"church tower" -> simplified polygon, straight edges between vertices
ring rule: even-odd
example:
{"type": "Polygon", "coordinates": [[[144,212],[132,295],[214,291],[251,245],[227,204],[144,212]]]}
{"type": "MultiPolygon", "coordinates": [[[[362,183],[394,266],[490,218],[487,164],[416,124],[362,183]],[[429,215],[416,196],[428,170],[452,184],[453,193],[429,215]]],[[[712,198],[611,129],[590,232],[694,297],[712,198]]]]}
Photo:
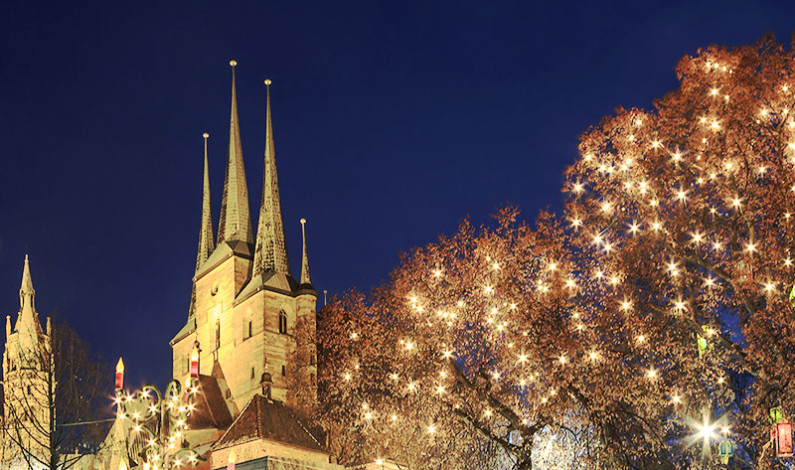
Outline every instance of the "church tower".
{"type": "Polygon", "coordinates": [[[188,373],[191,352],[196,348],[199,352],[199,374],[216,378],[233,414],[237,414],[254,395],[265,390],[274,399],[285,402],[291,397],[299,397],[302,404],[316,401],[315,330],[317,293],[312,286],[309,276],[305,237],[301,281],[297,282],[291,275],[285,236],[276,166],[270,95],[271,80],[265,80],[267,90],[264,162],[262,193],[255,235],[251,220],[239,125],[235,78],[236,61],[232,61],[232,83],[229,144],[217,242],[212,239],[212,219],[210,211],[209,176],[205,138],[205,157],[202,211],[197,261],[193,284],[193,293],[187,323],[171,342],[173,353],[173,378],[183,380],[188,373]]]}
{"type": "Polygon", "coordinates": [[[31,463],[38,468],[49,461],[49,447],[52,413],[55,393],[54,362],[52,351],[51,325],[48,317],[45,333],[41,327],[35,305],[35,296],[28,258],[26,254],[20,292],[20,309],[13,329],[10,315],[6,317],[6,342],[3,357],[4,417],[5,436],[3,436],[4,456],[13,455],[18,456],[20,468],[28,468],[31,463]]]}

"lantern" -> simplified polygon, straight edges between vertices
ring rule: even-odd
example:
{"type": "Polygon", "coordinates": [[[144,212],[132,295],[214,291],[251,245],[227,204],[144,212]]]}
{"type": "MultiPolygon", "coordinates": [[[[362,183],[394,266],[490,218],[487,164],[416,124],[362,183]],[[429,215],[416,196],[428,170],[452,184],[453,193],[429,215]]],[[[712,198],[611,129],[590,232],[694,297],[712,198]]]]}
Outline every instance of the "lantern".
{"type": "Polygon", "coordinates": [[[783,413],[781,409],[781,407],[774,407],[769,410],[769,417],[768,417],[770,424],[776,424],[780,423],[783,419],[783,413]]]}
{"type": "Polygon", "coordinates": [[[199,345],[195,345],[192,351],[190,358],[190,377],[193,379],[198,378],[199,374],[199,362],[200,352],[198,346],[199,345]]]}
{"type": "Polygon", "coordinates": [[[732,456],[733,458],[733,443],[727,439],[723,439],[719,444],[719,456],[723,464],[728,464],[732,456]]]}
{"type": "Polygon", "coordinates": [[[124,366],[121,356],[118,361],[116,366],[115,383],[115,389],[120,391],[123,387],[124,366]]]}
{"type": "MultiPolygon", "coordinates": [[[[696,334],[698,352],[700,357],[701,357],[712,348],[708,341],[706,337],[696,334]]],[[[709,328],[705,325],[701,328],[705,332],[705,336],[709,334],[709,328]]]]}
{"type": "Polygon", "coordinates": [[[776,457],[791,457],[793,454],[792,429],[791,423],[784,421],[782,421],[773,426],[771,433],[771,437],[773,441],[776,457]]]}

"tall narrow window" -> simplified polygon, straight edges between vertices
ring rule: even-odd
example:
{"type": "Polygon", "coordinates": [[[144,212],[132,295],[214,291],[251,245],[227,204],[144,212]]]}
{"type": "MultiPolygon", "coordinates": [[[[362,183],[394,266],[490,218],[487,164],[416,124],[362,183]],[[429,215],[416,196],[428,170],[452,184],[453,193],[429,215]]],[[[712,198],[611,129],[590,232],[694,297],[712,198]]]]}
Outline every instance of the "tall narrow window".
{"type": "Polygon", "coordinates": [[[278,330],[280,334],[287,334],[287,317],[286,313],[282,310],[279,314],[279,317],[278,330]]]}
{"type": "Polygon", "coordinates": [[[281,373],[283,377],[286,376],[286,367],[287,366],[283,365],[281,367],[281,373]]]}
{"type": "Polygon", "coordinates": [[[247,320],[244,320],[243,327],[243,340],[250,339],[253,335],[253,323],[251,319],[247,320]]]}
{"type": "Polygon", "coordinates": [[[217,320],[216,325],[216,335],[215,333],[216,339],[216,349],[220,349],[221,345],[221,327],[220,320],[217,320]]]}

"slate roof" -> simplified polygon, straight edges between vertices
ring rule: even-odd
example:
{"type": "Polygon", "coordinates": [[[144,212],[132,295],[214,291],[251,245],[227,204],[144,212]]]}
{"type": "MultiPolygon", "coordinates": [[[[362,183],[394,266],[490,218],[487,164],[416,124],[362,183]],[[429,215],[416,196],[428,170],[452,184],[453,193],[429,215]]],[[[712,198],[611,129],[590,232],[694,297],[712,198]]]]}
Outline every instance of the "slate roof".
{"type": "Polygon", "coordinates": [[[233,421],[228,407],[216,378],[211,376],[199,375],[199,391],[194,403],[195,408],[188,419],[188,424],[190,429],[205,429],[209,428],[224,429],[228,427],[233,421]]]}
{"type": "Polygon", "coordinates": [[[252,398],[225,434],[213,445],[213,449],[219,449],[258,439],[266,439],[296,446],[315,451],[326,452],[322,445],[290,411],[284,404],[266,398],[258,394],[252,398]]]}

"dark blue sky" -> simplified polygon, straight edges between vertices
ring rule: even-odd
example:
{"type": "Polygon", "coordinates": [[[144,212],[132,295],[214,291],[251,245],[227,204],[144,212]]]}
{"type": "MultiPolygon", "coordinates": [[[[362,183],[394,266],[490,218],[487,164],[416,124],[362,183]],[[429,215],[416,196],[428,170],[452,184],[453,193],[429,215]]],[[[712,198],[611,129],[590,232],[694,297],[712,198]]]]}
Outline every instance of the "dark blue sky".
{"type": "Polygon", "coordinates": [[[467,214],[477,223],[488,221],[495,208],[509,200],[521,206],[528,219],[544,207],[560,208],[562,171],[576,156],[577,135],[619,105],[644,107],[677,85],[673,69],[680,57],[708,44],[748,44],[771,30],[786,44],[795,25],[795,3],[750,1],[586,2],[436,1],[257,1],[223,2],[99,2],[74,9],[74,2],[3,2],[0,33],[0,312],[16,316],[23,257],[28,249],[40,313],[57,312],[109,358],[125,355],[132,386],[145,379],[164,384],[171,371],[169,340],[185,322],[198,235],[201,204],[202,132],[209,131],[214,218],[218,218],[228,135],[230,59],[238,60],[238,90],[244,154],[253,213],[258,209],[263,161],[265,78],[271,78],[277,162],[292,269],[300,271],[300,217],[307,217],[311,268],[316,288],[338,294],[354,286],[366,291],[385,278],[401,253],[452,231],[467,214]]]}

